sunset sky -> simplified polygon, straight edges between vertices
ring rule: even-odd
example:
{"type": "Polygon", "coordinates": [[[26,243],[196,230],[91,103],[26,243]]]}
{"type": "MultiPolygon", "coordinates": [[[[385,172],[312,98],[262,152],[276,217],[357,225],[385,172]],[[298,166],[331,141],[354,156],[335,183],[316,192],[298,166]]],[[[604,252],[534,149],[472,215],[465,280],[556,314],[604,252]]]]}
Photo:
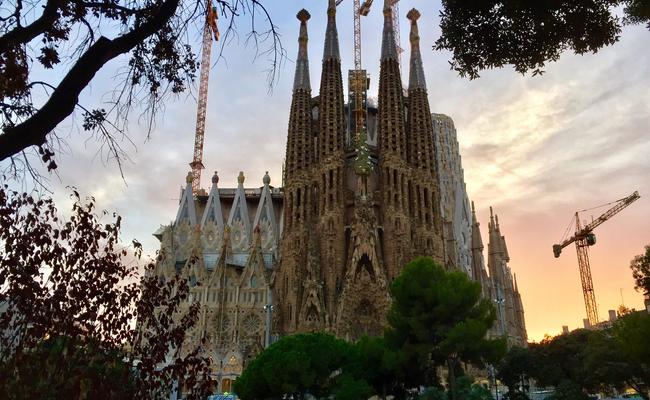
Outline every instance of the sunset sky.
{"type": "MultiPolygon", "coordinates": [[[[618,200],[638,189],[642,198],[596,230],[598,242],[589,252],[600,318],[621,304],[638,309],[643,307],[642,295],[634,291],[629,262],[650,240],[650,31],[642,26],[625,28],[618,43],[594,55],[578,56],[566,52],[559,62],[549,64],[543,77],[522,76],[510,68],[483,72],[481,78],[470,82],[449,69],[450,54],[430,49],[439,34],[439,3],[428,0],[401,0],[403,62],[408,65],[408,22],[404,15],[413,6],[421,11],[420,30],[424,63],[432,112],[451,115],[457,128],[468,194],[475,201],[486,245],[489,205],[498,213],[524,303],[529,339],[536,340],[561,332],[561,326],[581,327],[585,312],[574,246],[566,248],[560,259],[553,258],[551,246],[560,240],[575,211],[618,200]]],[[[235,187],[238,171],[245,171],[247,187],[261,186],[263,173],[268,170],[274,185],[280,186],[299,26],[294,14],[304,6],[313,16],[308,25],[312,95],[317,95],[326,19],[326,0],[266,1],[289,57],[279,71],[279,80],[269,95],[265,71],[269,66],[264,56],[255,59],[255,50],[244,45],[244,32],[225,49],[225,57],[211,71],[205,149],[203,187],[207,187],[213,170],[219,171],[221,187],[235,187]]],[[[96,196],[99,207],[122,214],[125,242],[137,237],[151,255],[159,248],[152,234],[161,224],[167,224],[175,217],[179,194],[192,157],[196,109],[196,98],[186,94],[166,104],[149,141],[145,141],[145,122],[133,117],[129,131],[136,147],[123,143],[131,159],[124,167],[125,181],[114,163],[105,163],[96,143],[79,130],[79,119],[70,118],[59,129],[70,149],[59,157],[57,174],[50,176],[49,186],[61,209],[69,200],[66,185],[75,186],[84,194],[96,196]]],[[[382,1],[376,0],[373,11],[363,21],[363,62],[371,77],[371,95],[376,97],[382,20],[382,1]]],[[[352,0],[346,0],[339,6],[338,21],[344,76],[352,65],[352,0]]],[[[106,100],[123,59],[104,68],[81,99],[89,108],[106,100]]],[[[586,221],[607,210],[603,208],[581,214],[586,221]]],[[[239,27],[244,30],[248,21],[240,20],[239,27]]]]}

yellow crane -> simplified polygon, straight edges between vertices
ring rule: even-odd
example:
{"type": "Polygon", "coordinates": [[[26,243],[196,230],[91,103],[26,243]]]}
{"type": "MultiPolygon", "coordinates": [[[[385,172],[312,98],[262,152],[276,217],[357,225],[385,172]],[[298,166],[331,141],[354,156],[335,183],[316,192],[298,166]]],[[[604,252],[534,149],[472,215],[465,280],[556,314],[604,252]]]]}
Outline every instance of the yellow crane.
{"type": "Polygon", "coordinates": [[[203,156],[203,150],[207,101],[209,77],[211,54],[212,44],[212,40],[218,41],[220,36],[217,24],[218,15],[216,8],[212,7],[212,0],[206,0],[206,17],[203,30],[202,43],[202,53],[200,71],[200,77],[196,127],[193,160],[190,164],[193,178],[192,183],[193,194],[197,194],[200,188],[201,170],[205,168],[202,162],[203,156]]]}
{"type": "Polygon", "coordinates": [[[583,227],[580,221],[579,212],[576,212],[574,217],[576,226],[576,230],[574,235],[558,244],[553,245],[553,252],[556,259],[560,256],[563,248],[575,242],[585,305],[588,320],[591,326],[596,325],[599,321],[598,312],[595,297],[588,253],[588,247],[596,244],[596,238],[593,230],[640,198],[640,194],[637,191],[624,198],[608,204],[616,204],[590,223],[583,227]]]}

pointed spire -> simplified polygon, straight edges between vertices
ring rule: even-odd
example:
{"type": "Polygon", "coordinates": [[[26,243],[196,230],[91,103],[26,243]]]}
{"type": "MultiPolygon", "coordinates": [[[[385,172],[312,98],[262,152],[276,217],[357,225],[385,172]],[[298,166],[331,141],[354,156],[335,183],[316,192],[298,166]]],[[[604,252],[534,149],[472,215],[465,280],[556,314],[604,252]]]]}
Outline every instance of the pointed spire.
{"type": "Polygon", "coordinates": [[[243,171],[240,171],[238,178],[238,184],[228,220],[228,226],[232,229],[231,242],[233,250],[243,250],[247,248],[250,242],[251,236],[251,227],[245,193],[243,184],[245,179],[243,171]]]}
{"type": "Polygon", "coordinates": [[[411,22],[410,40],[411,46],[410,72],[409,83],[409,90],[420,89],[426,89],[426,84],[420,48],[420,40],[417,22],[421,15],[417,9],[413,8],[408,12],[407,17],[411,22]]]}
{"type": "Polygon", "coordinates": [[[311,89],[307,45],[308,41],[307,22],[310,18],[310,14],[303,8],[296,16],[300,23],[299,48],[294,80],[294,84],[288,130],[285,169],[286,178],[290,181],[293,175],[309,166],[313,159],[314,150],[311,129],[312,118],[311,111],[311,89]]]}
{"type": "Polygon", "coordinates": [[[471,201],[472,218],[472,222],[475,224],[479,223],[478,222],[477,220],[475,206],[474,201],[471,201]]]}
{"type": "MultiPolygon", "coordinates": [[[[413,146],[411,142],[407,142],[404,100],[404,96],[393,27],[392,16],[391,0],[385,0],[384,7],[384,26],[383,30],[381,64],[380,68],[378,109],[379,145],[381,153],[385,157],[390,155],[403,160],[407,162],[407,154],[413,146]]],[[[393,190],[400,191],[396,186],[393,190]]],[[[421,126],[417,125],[420,130],[421,126]]]]}
{"type": "Polygon", "coordinates": [[[272,201],[272,195],[270,189],[270,177],[267,171],[263,178],[264,185],[261,192],[260,198],[253,224],[256,230],[260,230],[263,235],[264,242],[263,244],[264,250],[276,249],[278,244],[279,234],[278,227],[276,223],[275,214],[272,201]]]}
{"type": "Polygon", "coordinates": [[[382,42],[382,46],[381,61],[388,59],[398,60],[398,55],[396,43],[394,33],[392,13],[392,0],[384,0],[384,7],[383,11],[384,15],[384,22],[382,42]]]}
{"type": "Polygon", "coordinates": [[[223,229],[224,224],[220,198],[219,193],[218,184],[219,178],[217,173],[215,170],[212,180],[212,186],[208,198],[207,204],[202,218],[201,225],[205,226],[208,221],[213,221],[220,233],[223,229]]]}
{"type": "Polygon", "coordinates": [[[324,53],[323,57],[323,61],[330,59],[335,59],[340,61],[340,56],[338,34],[336,23],[336,0],[329,0],[327,12],[328,16],[328,21],[326,31],[324,53]]]}
{"type": "Polygon", "coordinates": [[[514,289],[515,293],[519,293],[518,287],[516,274],[514,274],[514,289]]]}
{"type": "Polygon", "coordinates": [[[310,82],[308,54],[308,41],[307,22],[311,17],[308,11],[303,8],[297,15],[298,20],[300,21],[299,48],[298,55],[296,63],[296,67],[293,90],[295,91],[300,89],[308,91],[311,91],[310,82]]]}
{"type": "Polygon", "coordinates": [[[176,218],[175,223],[177,224],[183,221],[189,221],[190,225],[193,226],[197,224],[197,218],[192,189],[193,175],[191,171],[187,174],[186,181],[186,187],[182,194],[179,209],[176,218]]]}
{"type": "Polygon", "coordinates": [[[336,0],[329,0],[328,17],[321,77],[318,112],[319,118],[319,130],[318,153],[321,160],[333,154],[341,155],[343,148],[343,142],[345,127],[343,84],[342,78],[338,36],[336,24],[336,0]]]}
{"type": "Polygon", "coordinates": [[[480,229],[480,224],[476,216],[476,212],[473,200],[471,204],[472,210],[472,241],[471,245],[473,249],[480,251],[484,250],[484,246],[482,240],[480,229]]]}

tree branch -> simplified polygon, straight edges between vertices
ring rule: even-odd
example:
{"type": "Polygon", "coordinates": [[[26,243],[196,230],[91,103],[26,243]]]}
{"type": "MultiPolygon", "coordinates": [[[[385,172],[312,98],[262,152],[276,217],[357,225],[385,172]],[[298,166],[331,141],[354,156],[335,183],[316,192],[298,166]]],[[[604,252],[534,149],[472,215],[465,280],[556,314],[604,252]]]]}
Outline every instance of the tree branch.
{"type": "Polygon", "coordinates": [[[6,159],[31,146],[41,146],[45,144],[49,133],[73,111],[78,102],[78,97],[102,66],[112,59],[131,50],[137,45],[163,27],[173,16],[179,4],[179,0],[165,0],[151,18],[131,31],[112,40],[102,36],[82,55],[59,84],[43,107],[28,119],[18,125],[6,129],[0,136],[0,161],[6,159]]]}
{"type": "Polygon", "coordinates": [[[4,53],[10,48],[16,45],[27,43],[48,29],[56,20],[58,16],[58,9],[63,1],[59,0],[48,0],[43,10],[43,14],[37,19],[30,24],[24,27],[20,25],[20,21],[18,19],[18,26],[0,37],[0,54],[4,53]]]}

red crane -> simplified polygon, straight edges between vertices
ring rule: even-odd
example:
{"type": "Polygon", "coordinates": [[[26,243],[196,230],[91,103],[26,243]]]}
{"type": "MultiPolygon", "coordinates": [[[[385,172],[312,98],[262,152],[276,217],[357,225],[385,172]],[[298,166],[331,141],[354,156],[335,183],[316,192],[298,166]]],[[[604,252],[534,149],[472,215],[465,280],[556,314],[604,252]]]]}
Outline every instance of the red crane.
{"type": "Polygon", "coordinates": [[[197,194],[200,188],[201,171],[204,167],[202,162],[203,156],[203,149],[208,89],[209,75],[212,44],[212,39],[218,41],[220,36],[217,24],[218,15],[216,8],[212,7],[212,0],[206,0],[206,18],[203,30],[202,45],[202,52],[198,101],[197,114],[193,160],[190,164],[193,178],[192,183],[193,194],[197,194]]]}
{"type": "Polygon", "coordinates": [[[629,196],[614,202],[614,206],[586,226],[582,227],[579,216],[579,212],[576,212],[574,217],[576,226],[576,230],[574,235],[558,244],[553,245],[553,251],[555,258],[559,257],[563,248],[575,242],[577,252],[579,268],[587,316],[591,326],[597,324],[599,320],[593,285],[588,253],[588,247],[596,244],[596,238],[593,230],[640,198],[640,194],[636,191],[629,196]]]}

